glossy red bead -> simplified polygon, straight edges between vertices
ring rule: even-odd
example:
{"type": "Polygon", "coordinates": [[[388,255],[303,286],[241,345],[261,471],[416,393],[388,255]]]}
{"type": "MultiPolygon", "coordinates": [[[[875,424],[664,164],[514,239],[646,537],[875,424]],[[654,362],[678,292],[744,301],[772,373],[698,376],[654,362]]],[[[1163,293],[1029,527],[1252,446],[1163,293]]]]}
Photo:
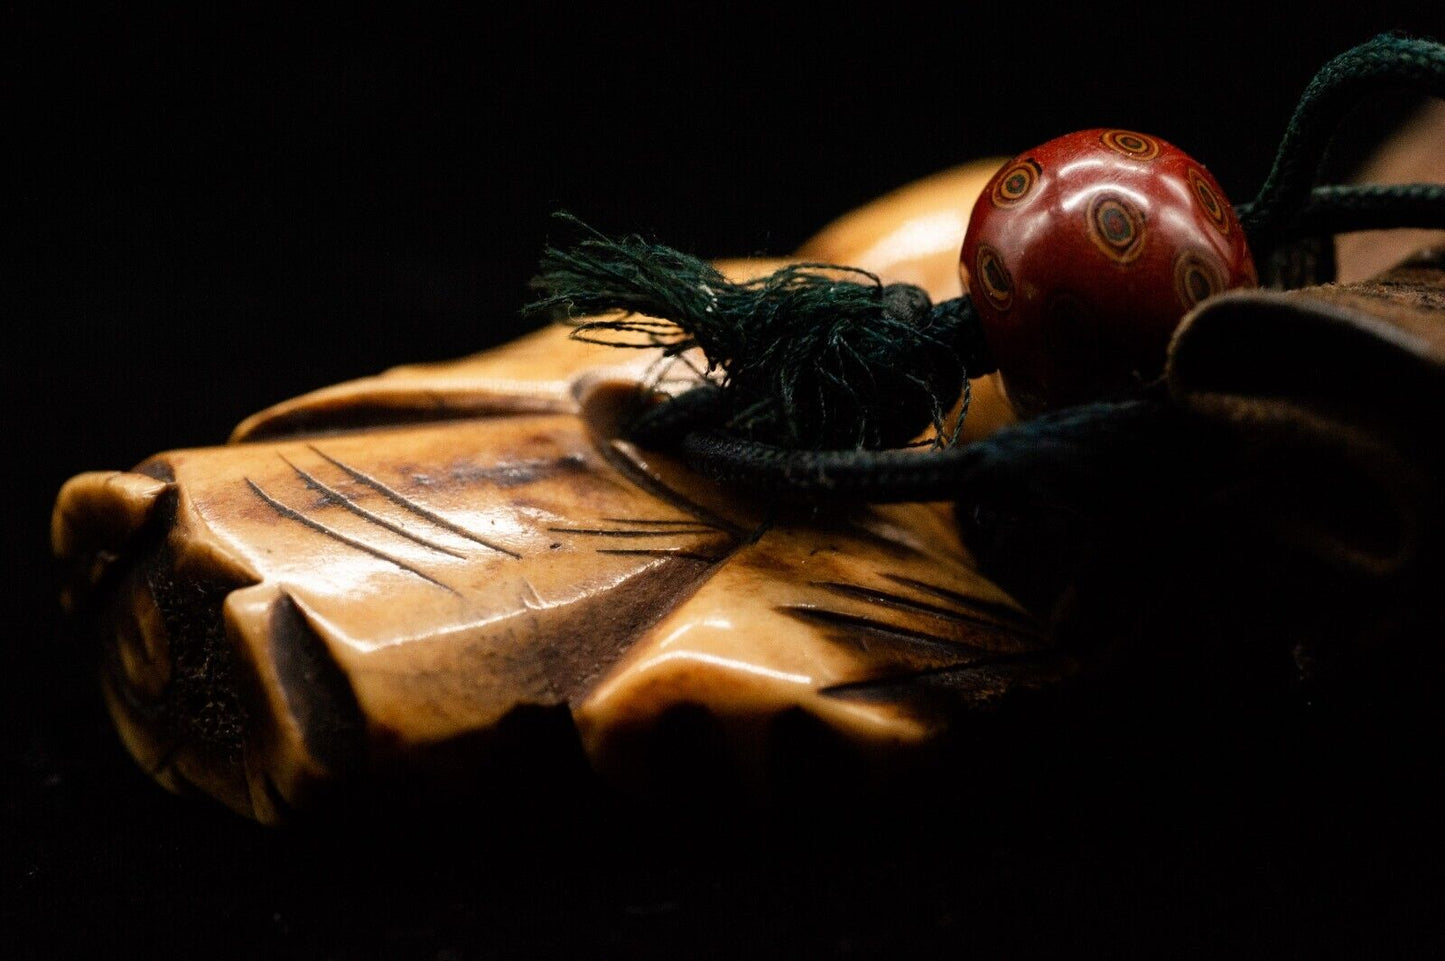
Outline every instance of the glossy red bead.
{"type": "Polygon", "coordinates": [[[1216,181],[1201,164],[1160,138],[1125,130],[1096,128],[1060,137],[1012,159],[993,177],[975,203],[961,253],[960,269],[1013,405],[1022,415],[1116,395],[1160,374],[1169,338],[1181,317],[1199,301],[1230,288],[1256,285],[1256,273],[1239,221],[1216,181]]]}

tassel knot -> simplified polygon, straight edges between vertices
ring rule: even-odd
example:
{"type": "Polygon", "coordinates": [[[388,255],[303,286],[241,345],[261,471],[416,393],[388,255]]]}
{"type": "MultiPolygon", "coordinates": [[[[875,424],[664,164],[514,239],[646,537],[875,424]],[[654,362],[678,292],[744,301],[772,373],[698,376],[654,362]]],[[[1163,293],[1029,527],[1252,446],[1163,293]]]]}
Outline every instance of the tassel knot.
{"type": "Polygon", "coordinates": [[[797,264],[745,283],[732,283],[706,261],[635,237],[612,240],[569,216],[558,215],[588,234],[571,249],[548,248],[533,286],[544,295],[526,309],[531,313],[548,312],[575,325],[574,338],[620,346],[657,347],[674,356],[696,346],[706,355],[709,371],[721,374],[721,422],[726,430],[749,440],[796,449],[865,449],[903,446],[932,425],[940,441],[946,437],[945,416],[963,390],[966,364],[979,361],[959,353],[969,315],[955,300],[935,306],[924,290],[909,284],[885,284],[868,271],[826,264],[797,264]],[[643,342],[619,336],[645,334],[643,342]]]}

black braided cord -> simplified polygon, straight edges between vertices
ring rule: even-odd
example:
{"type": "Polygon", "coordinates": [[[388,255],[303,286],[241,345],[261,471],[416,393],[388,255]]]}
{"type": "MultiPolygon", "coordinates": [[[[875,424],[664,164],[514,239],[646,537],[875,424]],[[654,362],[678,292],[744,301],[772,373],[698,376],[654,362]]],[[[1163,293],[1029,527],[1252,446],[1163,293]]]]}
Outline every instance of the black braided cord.
{"type": "Polygon", "coordinates": [[[1385,89],[1401,88],[1445,99],[1445,44],[1387,33],[1343,53],[1321,68],[1306,88],[1282,138],[1272,168],[1253,201],[1235,207],[1257,260],[1267,260],[1274,248],[1301,236],[1408,226],[1445,227],[1445,187],[1433,183],[1375,187],[1314,187],[1322,160],[1339,125],[1348,112],[1369,95],[1385,89]]]}
{"type": "MultiPolygon", "coordinates": [[[[816,451],[791,449],[749,440],[706,426],[717,389],[705,386],[653,409],[654,419],[641,419],[629,438],[641,444],[670,441],[692,470],[719,482],[757,494],[813,503],[942,501],[953,499],[970,477],[994,464],[1053,447],[1072,446],[1087,437],[1091,446],[1102,450],[1110,436],[1128,437],[1144,426],[1158,424],[1172,415],[1166,404],[1153,400],[1090,404],[1061,410],[1009,427],[969,445],[938,450],[850,450],[816,451]]],[[[1087,460],[1089,453],[1080,448],[1078,456],[1087,460]]]]}
{"type": "MultiPolygon", "coordinates": [[[[618,331],[644,334],[671,355],[699,345],[722,380],[652,407],[635,420],[628,437],[643,446],[676,450],[701,475],[758,494],[813,503],[953,500],[980,471],[1054,452],[1083,467],[1107,462],[1115,439],[1159,431],[1177,412],[1155,399],[1085,405],[1045,414],[963,447],[955,446],[970,399],[968,380],[995,370],[977,314],[967,296],[936,304],[911,284],[886,285],[867,272],[829,265],[799,264],[752,282],[734,285],[697,258],[635,238],[613,241],[594,232],[572,251],[550,250],[537,284],[547,295],[532,308],[586,314],[621,309],[624,316],[582,320],[574,336],[606,339],[618,331]],[[886,449],[912,436],[920,401],[932,402],[935,450],[886,449]],[[943,423],[946,398],[962,396],[951,432],[943,423]]],[[[1236,209],[1259,262],[1292,244],[1352,231],[1403,227],[1445,228],[1445,184],[1314,186],[1319,165],[1342,117],[1365,96],[1383,88],[1402,87],[1445,98],[1445,45],[1391,34],[1379,36],[1333,59],[1310,81],[1289,124],[1268,177],[1254,200],[1236,209]]]]}
{"type": "MultiPolygon", "coordinates": [[[[1322,68],[1305,91],[1280,145],[1274,166],[1255,200],[1236,209],[1258,255],[1294,239],[1364,230],[1410,227],[1445,229],[1445,184],[1313,186],[1321,158],[1343,115],[1367,94],[1386,87],[1402,86],[1445,98],[1445,45],[1386,34],[1342,54],[1322,68]]],[[[1118,404],[1094,404],[1056,412],[1008,428],[965,447],[931,451],[799,451],[742,439],[696,421],[703,429],[686,431],[683,418],[674,421],[672,439],[690,466],[708,477],[742,489],[816,502],[847,501],[891,502],[953,499],[985,465],[1039,451],[1039,447],[1085,440],[1097,446],[1109,435],[1159,423],[1165,406],[1152,400],[1118,404]]],[[[976,377],[993,369],[976,315],[966,297],[946,303],[969,321],[958,326],[959,334],[979,337],[978,344],[960,348],[960,355],[976,358],[967,375],[976,377]]],[[[1075,456],[1089,458],[1092,447],[1077,446],[1075,456]]]]}
{"type": "MultiPolygon", "coordinates": [[[[1427,229],[1445,229],[1445,185],[1430,183],[1379,185],[1332,185],[1313,188],[1304,206],[1293,214],[1288,222],[1255,227],[1261,233],[1258,239],[1252,236],[1251,248],[1262,254],[1266,252],[1265,243],[1279,244],[1303,237],[1332,235],[1360,231],[1408,228],[1427,229]]],[[[1236,205],[1236,211],[1243,223],[1254,219],[1252,203],[1236,205]]]]}

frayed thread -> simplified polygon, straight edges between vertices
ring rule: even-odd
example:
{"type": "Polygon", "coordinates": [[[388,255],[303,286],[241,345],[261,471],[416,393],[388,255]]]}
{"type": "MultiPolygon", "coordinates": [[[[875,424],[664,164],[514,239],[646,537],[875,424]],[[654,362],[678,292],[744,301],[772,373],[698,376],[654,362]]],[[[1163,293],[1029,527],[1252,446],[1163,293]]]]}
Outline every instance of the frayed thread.
{"type": "Polygon", "coordinates": [[[885,283],[867,270],[820,263],[794,264],[753,280],[735,284],[703,260],[637,236],[611,239],[566,213],[556,216],[584,235],[570,248],[548,247],[532,286],[543,295],[525,310],[572,324],[574,339],[620,347],[659,348],[669,357],[699,347],[724,390],[724,427],[742,437],[796,449],[856,449],[900,447],[931,425],[945,439],[944,417],[961,393],[966,377],[959,344],[976,341],[959,331],[972,313],[958,310],[955,302],[935,306],[920,287],[885,283]]]}

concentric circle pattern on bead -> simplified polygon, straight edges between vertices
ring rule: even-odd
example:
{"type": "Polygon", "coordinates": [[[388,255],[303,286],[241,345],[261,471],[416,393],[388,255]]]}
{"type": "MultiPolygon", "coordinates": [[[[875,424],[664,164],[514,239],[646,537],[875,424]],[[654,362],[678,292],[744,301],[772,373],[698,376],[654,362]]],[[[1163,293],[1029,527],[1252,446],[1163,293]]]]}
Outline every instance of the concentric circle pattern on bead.
{"type": "Polygon", "coordinates": [[[1221,292],[1225,289],[1225,282],[1221,271],[1211,258],[1195,250],[1183,250],[1176,255],[1173,270],[1175,291],[1181,305],[1187,311],[1208,297],[1221,292]]]}
{"type": "Polygon", "coordinates": [[[1027,158],[1005,167],[994,180],[990,196],[993,203],[1000,207],[1009,207],[1021,202],[1030,192],[1038,181],[1041,169],[1033,159],[1027,158]]]}
{"type": "Polygon", "coordinates": [[[1131,131],[1115,129],[1103,131],[1099,141],[1106,147],[1134,160],[1145,161],[1154,160],[1161,152],[1160,142],[1154,138],[1131,131]]]}
{"type": "Polygon", "coordinates": [[[1007,392],[1020,414],[1123,395],[1160,376],[1169,339],[1182,316],[1202,300],[1232,288],[1255,285],[1256,277],[1243,230],[1220,187],[1201,164],[1164,140],[1128,129],[1095,128],[1055,139],[1023,153],[1002,166],[973,205],[959,266],[1007,392]]]}
{"type": "Polygon", "coordinates": [[[1229,233],[1230,228],[1224,205],[1216,192],[1202,172],[1190,166],[1187,172],[1188,179],[1201,206],[1211,223],[1225,235],[1229,233]]]}
{"type": "Polygon", "coordinates": [[[1099,193],[1090,202],[1086,218],[1087,228],[1091,238],[1100,251],[1116,263],[1127,264],[1136,259],[1144,248],[1147,235],[1142,212],[1123,194],[1099,193]]]}
{"type": "Polygon", "coordinates": [[[1007,311],[1012,304],[1013,294],[1013,282],[1008,270],[997,251],[986,245],[980,245],[977,257],[977,272],[983,291],[991,304],[1001,311],[1007,311]]]}

